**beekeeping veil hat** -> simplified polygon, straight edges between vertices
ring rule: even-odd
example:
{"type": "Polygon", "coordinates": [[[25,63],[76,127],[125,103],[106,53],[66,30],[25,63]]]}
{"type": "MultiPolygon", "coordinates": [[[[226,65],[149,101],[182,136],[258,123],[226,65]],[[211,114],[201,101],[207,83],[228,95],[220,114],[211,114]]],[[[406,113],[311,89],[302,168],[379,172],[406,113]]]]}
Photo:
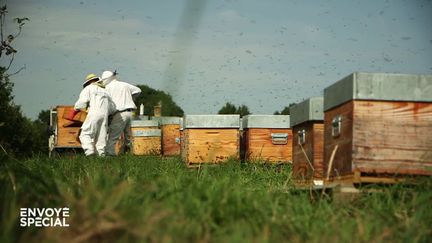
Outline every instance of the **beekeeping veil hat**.
{"type": "Polygon", "coordinates": [[[117,72],[115,70],[114,72],[110,71],[104,71],[102,74],[101,78],[102,84],[106,86],[107,85],[112,81],[116,79],[117,72]]]}
{"type": "Polygon", "coordinates": [[[95,81],[96,81],[96,82],[100,80],[100,78],[94,74],[92,73],[91,73],[87,75],[85,79],[85,82],[83,83],[83,87],[86,87],[90,82],[95,81]]]}

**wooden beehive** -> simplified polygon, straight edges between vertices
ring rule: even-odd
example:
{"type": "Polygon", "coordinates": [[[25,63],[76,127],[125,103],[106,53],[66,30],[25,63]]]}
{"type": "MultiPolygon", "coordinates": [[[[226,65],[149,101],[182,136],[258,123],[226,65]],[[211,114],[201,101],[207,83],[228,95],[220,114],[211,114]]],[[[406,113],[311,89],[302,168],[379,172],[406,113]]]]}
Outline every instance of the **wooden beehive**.
{"type": "Polygon", "coordinates": [[[290,107],[290,120],[293,131],[293,178],[301,183],[307,183],[324,179],[324,166],[323,162],[324,158],[323,147],[324,136],[323,109],[323,97],[313,97],[294,106],[290,107]]]}
{"type": "Polygon", "coordinates": [[[349,175],[384,177],[390,175],[432,175],[432,75],[385,74],[375,73],[353,73],[324,90],[324,143],[325,171],[329,170],[332,177],[339,177],[349,175]],[[330,159],[334,152],[334,160],[330,159]]]}
{"type": "Polygon", "coordinates": [[[71,148],[82,147],[79,138],[80,130],[83,120],[85,120],[86,114],[85,112],[80,112],[74,117],[74,121],[67,120],[65,118],[70,111],[74,109],[73,106],[62,105],[56,107],[57,114],[56,131],[56,137],[54,146],[57,148],[71,148]]]}
{"type": "Polygon", "coordinates": [[[152,120],[133,120],[131,123],[132,147],[132,153],[135,155],[161,155],[161,131],[159,128],[158,121],[152,120]]]}
{"type": "Polygon", "coordinates": [[[181,117],[152,117],[152,120],[158,120],[161,130],[162,138],[162,155],[169,156],[180,155],[180,121],[181,117]]]}
{"type": "Polygon", "coordinates": [[[239,158],[239,115],[185,115],[184,120],[183,140],[184,140],[182,155],[184,161],[189,165],[205,163],[217,163],[225,161],[229,158],[239,158]]]}
{"type": "MultiPolygon", "coordinates": [[[[66,118],[70,111],[74,109],[73,106],[61,105],[57,107],[51,112],[50,125],[54,132],[54,143],[49,145],[50,152],[56,150],[57,152],[66,151],[66,149],[74,149],[81,148],[81,145],[79,137],[81,127],[87,116],[87,111],[82,111],[78,112],[73,118],[73,120],[68,120],[66,118]]],[[[124,142],[124,138],[122,135],[117,143],[115,149],[117,154],[119,153],[124,142]]]]}
{"type": "Polygon", "coordinates": [[[268,163],[287,163],[292,161],[292,131],[290,127],[290,115],[249,115],[244,117],[243,118],[243,128],[244,132],[243,136],[244,142],[244,159],[248,161],[264,161],[268,163]]]}

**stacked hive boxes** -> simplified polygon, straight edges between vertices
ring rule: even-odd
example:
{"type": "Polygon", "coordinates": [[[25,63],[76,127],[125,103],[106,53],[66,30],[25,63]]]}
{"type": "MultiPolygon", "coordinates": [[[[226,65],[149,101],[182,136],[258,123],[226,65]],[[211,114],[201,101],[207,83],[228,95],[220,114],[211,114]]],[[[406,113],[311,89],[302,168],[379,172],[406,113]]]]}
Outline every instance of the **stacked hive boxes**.
{"type": "Polygon", "coordinates": [[[353,73],[324,90],[324,122],[325,126],[324,139],[325,172],[329,171],[331,177],[379,175],[432,175],[432,75],[424,75],[391,74],[369,73],[353,73]]]}
{"type": "Polygon", "coordinates": [[[162,155],[167,156],[180,155],[180,123],[181,117],[152,117],[152,120],[158,120],[161,130],[162,138],[161,142],[162,150],[162,155]]]}
{"type": "Polygon", "coordinates": [[[226,160],[229,158],[239,158],[239,125],[239,115],[185,115],[183,122],[183,135],[182,156],[187,165],[192,165],[204,163],[218,163],[226,160]]]}
{"type": "Polygon", "coordinates": [[[74,117],[74,121],[67,120],[65,118],[73,108],[73,106],[56,106],[57,116],[57,122],[56,137],[55,146],[59,148],[69,148],[81,147],[81,144],[79,140],[79,135],[81,126],[84,121],[86,117],[86,112],[80,112],[74,117]]]}
{"type": "Polygon", "coordinates": [[[154,120],[135,120],[131,122],[132,145],[132,153],[135,155],[161,155],[161,130],[159,129],[159,125],[158,121],[154,120]]]}
{"type": "Polygon", "coordinates": [[[249,115],[242,118],[243,125],[242,125],[244,132],[243,136],[244,150],[244,159],[250,161],[261,161],[271,163],[286,163],[292,160],[292,132],[290,126],[290,115],[249,115]]]}
{"type": "Polygon", "coordinates": [[[324,175],[323,154],[324,127],[323,120],[323,97],[313,97],[298,104],[290,108],[291,120],[291,124],[293,131],[293,177],[297,180],[311,181],[312,180],[322,180],[324,175]]]}

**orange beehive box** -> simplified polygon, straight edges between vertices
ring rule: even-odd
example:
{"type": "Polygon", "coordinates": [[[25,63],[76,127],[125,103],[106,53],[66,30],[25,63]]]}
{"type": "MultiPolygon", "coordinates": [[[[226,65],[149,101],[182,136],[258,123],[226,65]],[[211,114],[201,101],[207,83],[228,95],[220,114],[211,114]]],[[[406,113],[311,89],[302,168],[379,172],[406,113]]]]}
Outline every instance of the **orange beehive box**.
{"type": "Polygon", "coordinates": [[[67,120],[65,118],[70,111],[73,110],[73,106],[61,105],[63,106],[57,106],[56,109],[57,114],[55,147],[59,147],[66,148],[70,147],[73,148],[77,147],[81,147],[79,138],[80,130],[82,123],[85,119],[86,115],[86,112],[80,112],[76,114],[73,121],[67,120]]]}
{"type": "Polygon", "coordinates": [[[287,163],[292,161],[292,132],[290,126],[290,115],[249,115],[243,117],[242,122],[244,146],[244,159],[248,161],[263,161],[269,163],[287,163]]]}
{"type": "Polygon", "coordinates": [[[180,155],[180,121],[181,117],[152,117],[152,120],[158,120],[161,130],[162,138],[162,155],[169,156],[180,155]]]}
{"type": "MultiPolygon", "coordinates": [[[[53,132],[49,138],[49,152],[50,156],[57,153],[59,154],[65,152],[69,151],[73,151],[77,152],[76,148],[77,149],[81,149],[81,145],[79,137],[81,127],[87,116],[87,111],[82,111],[78,112],[71,120],[66,119],[69,113],[74,109],[73,106],[62,105],[58,106],[50,110],[50,128],[53,132]]],[[[116,145],[116,153],[118,154],[121,147],[124,141],[123,135],[116,145]]]]}
{"type": "Polygon", "coordinates": [[[239,115],[185,115],[183,122],[184,129],[183,132],[183,146],[182,157],[187,165],[193,165],[205,163],[219,163],[225,161],[229,158],[239,159],[239,115]]]}
{"type": "Polygon", "coordinates": [[[330,177],[337,177],[355,175],[362,177],[378,177],[404,175],[432,175],[432,75],[419,75],[372,73],[353,73],[324,90],[324,127],[324,142],[325,172],[330,171],[330,177]],[[333,154],[334,159],[330,160],[333,154]]]}
{"type": "Polygon", "coordinates": [[[132,153],[135,155],[161,155],[161,131],[159,127],[158,121],[152,120],[133,120],[131,123],[132,147],[132,153]]]}
{"type": "Polygon", "coordinates": [[[313,97],[294,106],[290,107],[290,120],[293,131],[293,178],[300,183],[308,183],[313,182],[318,183],[324,179],[323,148],[324,135],[323,110],[323,97],[313,97]]]}

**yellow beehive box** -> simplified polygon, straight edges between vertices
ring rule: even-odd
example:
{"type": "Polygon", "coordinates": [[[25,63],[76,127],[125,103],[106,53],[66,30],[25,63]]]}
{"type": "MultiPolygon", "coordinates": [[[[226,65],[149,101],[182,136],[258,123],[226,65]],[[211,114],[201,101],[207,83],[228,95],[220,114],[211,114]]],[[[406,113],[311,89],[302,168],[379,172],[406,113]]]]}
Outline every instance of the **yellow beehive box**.
{"type": "Polygon", "coordinates": [[[191,166],[204,163],[219,163],[225,161],[229,158],[239,158],[239,147],[240,143],[239,126],[239,115],[185,115],[183,123],[184,128],[183,133],[184,149],[182,152],[182,156],[187,165],[191,166]]]}
{"type": "Polygon", "coordinates": [[[158,126],[158,122],[153,120],[135,120],[131,122],[132,148],[132,153],[135,155],[161,155],[161,131],[158,126]]]}

